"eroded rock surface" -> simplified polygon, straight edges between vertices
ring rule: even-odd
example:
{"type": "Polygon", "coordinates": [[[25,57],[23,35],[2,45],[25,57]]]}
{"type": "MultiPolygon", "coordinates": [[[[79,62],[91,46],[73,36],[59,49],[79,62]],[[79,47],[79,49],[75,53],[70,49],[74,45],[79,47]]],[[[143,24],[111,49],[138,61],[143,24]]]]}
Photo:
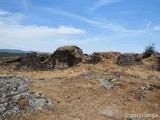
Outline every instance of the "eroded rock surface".
{"type": "Polygon", "coordinates": [[[38,110],[46,108],[44,109],[49,109],[53,107],[53,105],[50,99],[49,99],[43,95],[39,93],[35,93],[30,91],[29,88],[28,83],[28,79],[25,77],[20,77],[4,75],[0,75],[0,119],[4,120],[6,116],[24,112],[31,110],[38,110]]]}
{"type": "Polygon", "coordinates": [[[42,64],[41,64],[39,55],[38,54],[34,52],[35,53],[27,53],[26,55],[22,56],[20,63],[17,67],[17,69],[22,70],[27,70],[25,69],[30,70],[37,70],[42,68],[42,64]]]}
{"type": "Polygon", "coordinates": [[[92,53],[94,54],[90,55],[88,61],[87,59],[87,63],[92,64],[96,64],[100,62],[102,62],[102,58],[101,58],[100,54],[92,53]]]}
{"type": "Polygon", "coordinates": [[[23,71],[38,70],[49,70],[53,69],[53,63],[54,65],[53,61],[49,60],[49,56],[48,54],[48,59],[43,57],[45,56],[44,55],[40,55],[35,52],[31,53],[27,53],[26,55],[22,56],[20,62],[17,66],[16,69],[19,70],[23,71]]]}
{"type": "Polygon", "coordinates": [[[79,47],[75,46],[63,46],[65,47],[60,47],[53,53],[51,57],[55,64],[54,67],[56,69],[63,69],[74,66],[75,65],[82,61],[83,57],[83,53],[81,49],[79,47]]]}
{"type": "Polygon", "coordinates": [[[93,54],[98,56],[101,57],[101,58],[103,61],[108,60],[112,60],[113,61],[117,60],[117,59],[120,54],[119,52],[94,52],[93,54]]]}
{"type": "Polygon", "coordinates": [[[138,54],[123,54],[119,56],[117,62],[118,65],[123,66],[136,65],[142,64],[142,56],[138,54]]]}

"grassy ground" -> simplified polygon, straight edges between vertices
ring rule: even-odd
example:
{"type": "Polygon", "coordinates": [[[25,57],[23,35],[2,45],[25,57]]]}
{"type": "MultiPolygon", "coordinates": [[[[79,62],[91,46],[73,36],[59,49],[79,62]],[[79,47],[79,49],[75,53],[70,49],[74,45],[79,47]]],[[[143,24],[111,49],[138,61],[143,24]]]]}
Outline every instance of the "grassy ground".
{"type": "MultiPolygon", "coordinates": [[[[42,93],[52,100],[54,107],[52,110],[44,110],[26,113],[8,119],[11,120],[122,120],[126,119],[124,115],[126,113],[135,114],[135,113],[139,114],[143,113],[160,114],[160,72],[154,71],[147,66],[151,64],[150,59],[145,59],[143,65],[125,67],[121,67],[109,61],[103,62],[96,65],[82,64],[76,66],[65,70],[45,71],[41,71],[23,72],[0,69],[0,74],[11,74],[28,76],[30,79],[30,87],[31,91],[39,92],[42,93]],[[97,78],[116,79],[115,86],[114,88],[107,89],[101,86],[97,78]],[[90,73],[97,77],[91,77],[81,76],[85,73],[90,73]]],[[[147,118],[149,120],[152,118],[147,118]]]]}

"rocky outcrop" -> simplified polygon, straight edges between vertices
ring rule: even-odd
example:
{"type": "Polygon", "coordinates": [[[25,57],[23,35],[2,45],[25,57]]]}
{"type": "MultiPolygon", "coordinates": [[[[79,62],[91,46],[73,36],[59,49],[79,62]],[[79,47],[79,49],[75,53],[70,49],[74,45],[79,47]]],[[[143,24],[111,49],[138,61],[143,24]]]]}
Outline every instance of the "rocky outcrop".
{"type": "Polygon", "coordinates": [[[123,54],[119,56],[117,62],[118,65],[123,66],[136,65],[142,64],[142,56],[138,54],[123,54]]]}
{"type": "Polygon", "coordinates": [[[53,107],[53,105],[50,99],[47,98],[43,95],[39,93],[35,93],[30,91],[29,88],[28,83],[28,79],[24,77],[20,77],[4,75],[0,75],[0,118],[1,120],[5,119],[5,117],[19,113],[25,112],[31,110],[39,110],[45,108],[45,109],[49,109],[53,107]]]}
{"type": "MultiPolygon", "coordinates": [[[[51,60],[50,62],[50,60],[45,57],[47,56],[36,54],[38,53],[32,52],[34,53],[28,53],[25,55],[21,57],[20,65],[19,63],[16,68],[17,69],[22,71],[25,70],[25,71],[27,70],[31,71],[29,70],[48,70],[53,69],[53,64],[51,60]]],[[[49,59],[49,54],[48,57],[49,59]]]]}
{"type": "Polygon", "coordinates": [[[29,53],[25,55],[20,58],[20,64],[17,65],[16,69],[19,70],[23,71],[38,70],[44,70],[63,69],[67,68],[72,67],[81,62],[87,64],[97,64],[103,61],[107,61],[106,60],[110,61],[115,62],[120,54],[121,53],[115,52],[96,52],[91,55],[83,54],[82,50],[79,47],[75,46],[62,46],[64,47],[59,47],[51,56],[47,55],[45,55],[34,53],[29,53]]]}
{"type": "Polygon", "coordinates": [[[90,64],[95,64],[105,61],[115,62],[114,63],[116,62],[118,57],[120,54],[119,52],[95,52],[91,55],[84,55],[83,59],[83,63],[90,64]]]}
{"type": "Polygon", "coordinates": [[[42,68],[42,65],[40,61],[40,57],[37,53],[33,52],[35,53],[27,53],[26,55],[22,56],[20,63],[17,67],[17,69],[22,70],[27,70],[25,69],[30,70],[38,70],[42,68]]]}
{"type": "Polygon", "coordinates": [[[57,69],[63,69],[74,66],[75,65],[82,61],[83,57],[83,53],[81,49],[79,47],[75,46],[62,46],[64,47],[59,47],[51,56],[51,58],[54,64],[54,68],[57,69]]]}
{"type": "Polygon", "coordinates": [[[98,63],[103,61],[101,56],[99,54],[93,53],[92,55],[88,56],[87,60],[86,61],[87,64],[98,64],[98,63]]]}
{"type": "Polygon", "coordinates": [[[120,54],[119,52],[95,52],[94,54],[99,56],[103,59],[101,60],[116,60],[114,59],[118,60],[117,59],[120,54]]]}

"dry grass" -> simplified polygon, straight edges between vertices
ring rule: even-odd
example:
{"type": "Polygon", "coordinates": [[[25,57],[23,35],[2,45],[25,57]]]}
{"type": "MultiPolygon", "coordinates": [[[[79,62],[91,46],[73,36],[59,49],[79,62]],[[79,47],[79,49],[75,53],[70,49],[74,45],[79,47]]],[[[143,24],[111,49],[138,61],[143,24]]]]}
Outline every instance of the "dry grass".
{"type": "MultiPolygon", "coordinates": [[[[121,67],[115,64],[107,62],[103,62],[96,65],[90,65],[82,64],[65,70],[47,71],[20,72],[16,71],[12,71],[4,70],[0,69],[0,74],[7,74],[24,75],[29,77],[31,82],[30,85],[30,90],[42,93],[52,100],[54,104],[54,108],[51,110],[44,110],[28,113],[10,118],[9,120],[124,120],[124,113],[149,113],[160,114],[160,89],[156,88],[152,90],[147,90],[143,91],[139,89],[141,86],[145,86],[147,84],[160,85],[160,80],[155,80],[139,78],[130,77],[130,75],[136,75],[155,78],[160,78],[160,74],[156,71],[152,71],[143,65],[126,67],[121,67]],[[97,76],[103,78],[116,78],[118,82],[117,83],[115,89],[107,89],[100,85],[99,81],[94,78],[89,78],[81,77],[79,76],[84,73],[92,73],[97,76]],[[117,112],[115,116],[110,116],[111,111],[117,112]],[[141,100],[139,100],[140,95],[141,96],[145,97],[141,100]],[[33,82],[31,81],[36,80],[33,82]]],[[[147,64],[147,61],[144,61],[144,64],[147,64]]]]}

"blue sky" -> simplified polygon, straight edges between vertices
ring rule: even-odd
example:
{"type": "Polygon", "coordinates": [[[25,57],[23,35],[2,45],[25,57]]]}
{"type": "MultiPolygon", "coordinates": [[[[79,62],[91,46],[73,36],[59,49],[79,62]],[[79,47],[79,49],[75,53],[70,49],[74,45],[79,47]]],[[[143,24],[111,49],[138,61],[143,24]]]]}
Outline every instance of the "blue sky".
{"type": "Polygon", "coordinates": [[[160,52],[160,0],[0,0],[0,48],[20,49],[25,50],[33,50],[47,52],[53,52],[57,47],[67,45],[76,45],[83,49],[84,53],[88,53],[104,51],[132,52],[143,52],[145,47],[146,46],[152,43],[155,43],[156,50],[160,52]]]}

